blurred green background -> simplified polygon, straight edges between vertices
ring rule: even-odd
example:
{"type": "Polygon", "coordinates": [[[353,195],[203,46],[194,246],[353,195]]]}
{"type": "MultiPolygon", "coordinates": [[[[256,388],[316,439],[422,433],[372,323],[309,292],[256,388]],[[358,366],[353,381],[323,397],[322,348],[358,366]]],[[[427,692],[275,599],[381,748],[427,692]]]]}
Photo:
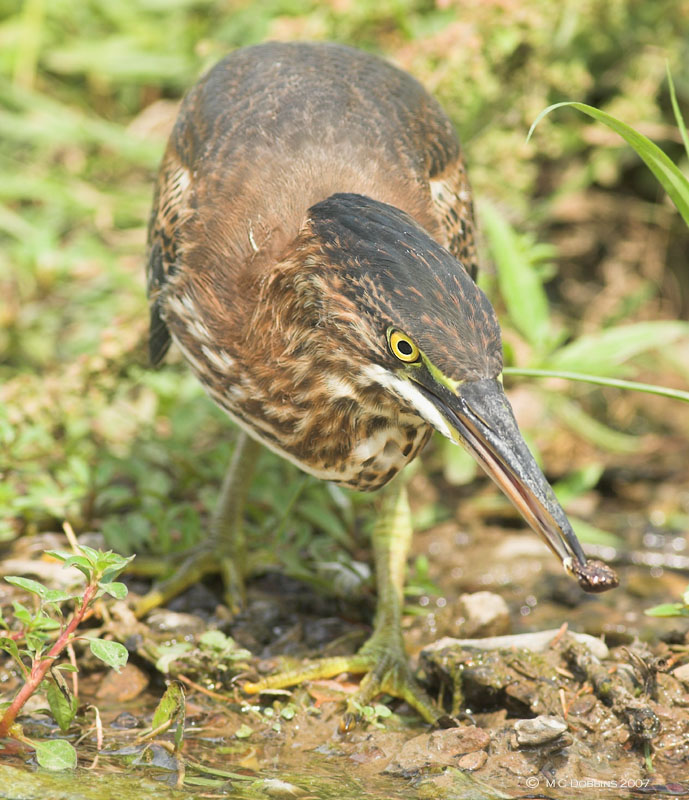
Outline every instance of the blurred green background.
{"type": "MultiPolygon", "coordinates": [[[[420,79],[445,107],[461,135],[483,223],[482,282],[502,316],[507,364],[565,366],[685,387],[689,384],[689,337],[674,321],[688,317],[687,230],[644,165],[613,133],[567,108],[545,118],[527,145],[526,131],[543,107],[562,100],[582,100],[612,113],[658,142],[686,172],[687,165],[671,109],[664,65],[669,61],[682,109],[689,107],[689,1],[680,0],[359,0],[238,2],[234,0],[29,0],[0,2],[0,535],[4,541],[71,523],[78,532],[100,530],[112,549],[164,552],[185,547],[201,535],[232,445],[231,424],[209,402],[178,359],[156,373],[146,366],[147,312],[143,276],[146,225],[156,168],[181,95],[204,70],[234,48],[271,39],[333,39],[382,54],[420,79]],[[511,261],[520,285],[496,279],[495,262],[511,261]],[[523,308],[524,283],[536,287],[537,307],[523,308]]],[[[681,479],[689,432],[685,409],[668,401],[586,386],[511,380],[507,382],[521,423],[566,501],[598,485],[606,471],[660,463],[677,484],[681,479]]],[[[277,537],[293,573],[334,557],[351,539],[360,499],[324,486],[267,454],[250,500],[254,538],[277,537]]],[[[425,469],[450,489],[476,480],[473,469],[457,449],[436,441],[425,459],[425,469]]],[[[418,521],[427,524],[449,512],[432,498],[416,507],[418,521]]],[[[672,525],[689,519],[689,502],[673,505],[672,525]]]]}

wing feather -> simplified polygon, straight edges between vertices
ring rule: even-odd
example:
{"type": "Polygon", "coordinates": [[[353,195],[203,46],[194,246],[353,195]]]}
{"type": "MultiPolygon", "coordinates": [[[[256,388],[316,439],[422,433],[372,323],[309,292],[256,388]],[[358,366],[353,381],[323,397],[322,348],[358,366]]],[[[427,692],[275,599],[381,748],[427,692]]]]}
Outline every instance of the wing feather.
{"type": "Polygon", "coordinates": [[[155,366],[161,363],[171,345],[171,338],[164,316],[163,296],[168,283],[178,269],[179,233],[181,222],[189,214],[190,176],[189,170],[181,163],[171,142],[164,157],[159,174],[148,231],[147,288],[150,310],[149,355],[151,363],[155,366]]]}
{"type": "Polygon", "coordinates": [[[444,239],[441,243],[462,263],[471,276],[475,281],[478,270],[478,263],[475,238],[475,224],[472,195],[461,153],[457,151],[455,155],[447,162],[439,172],[430,178],[429,185],[435,213],[444,239]]]}

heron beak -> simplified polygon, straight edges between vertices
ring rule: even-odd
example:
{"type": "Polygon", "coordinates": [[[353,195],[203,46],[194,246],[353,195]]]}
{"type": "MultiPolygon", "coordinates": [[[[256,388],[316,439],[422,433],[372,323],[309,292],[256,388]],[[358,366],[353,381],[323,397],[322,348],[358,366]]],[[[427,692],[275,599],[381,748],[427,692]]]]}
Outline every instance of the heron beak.
{"type": "Polygon", "coordinates": [[[510,500],[530,526],[561,561],[566,571],[578,580],[581,587],[588,592],[600,592],[615,587],[618,583],[617,575],[607,565],[597,561],[588,561],[570,524],[552,489],[530,452],[520,432],[511,407],[499,382],[490,378],[459,384],[457,395],[435,383],[432,388],[418,382],[422,391],[441,413],[449,425],[453,439],[466,448],[510,500]]]}

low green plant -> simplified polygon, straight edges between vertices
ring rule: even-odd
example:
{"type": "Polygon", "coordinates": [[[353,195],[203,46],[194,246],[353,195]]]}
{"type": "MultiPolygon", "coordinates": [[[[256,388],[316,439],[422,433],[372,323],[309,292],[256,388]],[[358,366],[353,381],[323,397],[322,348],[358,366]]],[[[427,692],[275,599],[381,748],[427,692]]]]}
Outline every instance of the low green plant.
{"type": "MultiPolygon", "coordinates": [[[[534,247],[530,252],[530,258],[524,258],[524,248],[517,235],[493,207],[484,204],[482,217],[489,239],[491,251],[498,265],[498,281],[511,321],[532,347],[532,364],[522,367],[511,366],[505,369],[506,374],[523,376],[562,378],[651,393],[689,402],[689,392],[642,383],[620,380],[629,359],[646,351],[659,348],[689,334],[689,324],[681,321],[642,322],[603,330],[595,334],[581,337],[564,346],[558,346],[567,335],[564,331],[555,329],[549,315],[547,298],[538,272],[534,267],[534,247]]],[[[572,107],[603,123],[622,137],[644,161],[666,192],[689,228],[689,180],[660,147],[635,129],[604,111],[583,103],[568,101],[551,105],[542,111],[531,126],[527,140],[544,117],[558,108],[572,107]]],[[[679,108],[670,70],[667,66],[667,75],[673,109],[686,153],[689,158],[689,138],[684,120],[679,108]]]]}
{"type": "MultiPolygon", "coordinates": [[[[520,355],[521,364],[517,366],[511,348],[507,345],[504,375],[512,377],[558,378],[615,388],[650,393],[689,403],[689,391],[623,379],[634,372],[633,359],[650,351],[656,351],[689,336],[689,323],[676,320],[645,321],[613,326],[569,341],[570,331],[554,319],[544,285],[555,273],[551,261],[557,251],[550,245],[537,242],[532,235],[517,232],[497,208],[485,200],[479,204],[480,217],[490,253],[496,265],[497,289],[506,311],[508,325],[515,330],[526,347],[520,355]]],[[[658,146],[636,130],[607,113],[583,103],[565,102],[551,105],[538,115],[529,132],[528,139],[540,121],[553,110],[571,106],[604,123],[627,141],[644,161],[667,192],[685,221],[689,226],[689,180],[658,146]]],[[[590,415],[578,404],[573,402],[560,391],[543,385],[541,394],[550,413],[573,431],[606,452],[633,453],[639,449],[639,441],[635,436],[615,430],[590,415]]],[[[673,108],[686,150],[689,156],[689,138],[677,102],[671,76],[668,68],[668,79],[673,108]]],[[[582,538],[603,543],[609,535],[594,529],[581,520],[574,519],[575,528],[582,538]]],[[[462,460],[445,471],[450,475],[465,475],[462,460]]]]}
{"type": "Polygon", "coordinates": [[[645,610],[645,615],[656,617],[689,617],[689,585],[682,595],[682,599],[680,602],[660,604],[654,607],[645,610]]]}
{"type": "Polygon", "coordinates": [[[75,593],[47,588],[36,580],[8,575],[7,582],[30,593],[34,601],[33,610],[16,600],[13,603],[14,619],[8,622],[0,618],[4,634],[0,638],[0,649],[9,655],[19,668],[24,678],[23,684],[12,700],[2,704],[2,716],[0,720],[0,738],[12,737],[34,749],[39,765],[54,770],[75,768],[78,756],[73,746],[64,739],[53,739],[39,742],[26,737],[16,719],[30,697],[40,691],[45,691],[50,710],[61,731],[67,732],[77,712],[77,701],[62,677],[62,673],[77,671],[73,664],[59,661],[65,649],[76,640],[88,641],[92,654],[117,671],[127,662],[128,651],[121,643],[83,635],[77,630],[89,614],[95,601],[106,594],[121,600],[127,593],[126,585],[115,580],[131,560],[112,552],[103,552],[81,545],[75,555],[51,550],[47,554],[63,562],[64,567],[74,567],[84,575],[86,582],[83,592],[75,593]],[[65,604],[72,604],[72,614],[65,619],[65,604]]]}

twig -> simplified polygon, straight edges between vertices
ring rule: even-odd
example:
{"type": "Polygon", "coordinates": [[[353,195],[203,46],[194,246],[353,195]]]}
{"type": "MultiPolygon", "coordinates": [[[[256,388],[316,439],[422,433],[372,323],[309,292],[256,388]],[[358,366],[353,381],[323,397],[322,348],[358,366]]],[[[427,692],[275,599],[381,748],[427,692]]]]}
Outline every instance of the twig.
{"type": "Polygon", "coordinates": [[[102,723],[99,711],[95,705],[88,706],[93,709],[95,716],[96,740],[96,746],[97,752],[92,763],[88,769],[95,769],[98,763],[100,752],[103,746],[103,730],[102,723]]]}
{"type": "Polygon", "coordinates": [[[184,675],[178,673],[176,679],[184,683],[195,690],[209,697],[225,702],[236,702],[235,698],[229,698],[220,694],[207,689],[193,681],[184,675]]]}
{"type": "Polygon", "coordinates": [[[66,648],[70,664],[74,667],[74,671],[72,673],[72,688],[74,697],[78,700],[79,696],[79,690],[78,675],[76,657],[73,645],[70,641],[66,648]]]}
{"type": "Polygon", "coordinates": [[[78,555],[79,554],[78,543],[76,536],[73,529],[71,525],[68,521],[64,521],[62,525],[63,530],[73,552],[78,555]]]}

